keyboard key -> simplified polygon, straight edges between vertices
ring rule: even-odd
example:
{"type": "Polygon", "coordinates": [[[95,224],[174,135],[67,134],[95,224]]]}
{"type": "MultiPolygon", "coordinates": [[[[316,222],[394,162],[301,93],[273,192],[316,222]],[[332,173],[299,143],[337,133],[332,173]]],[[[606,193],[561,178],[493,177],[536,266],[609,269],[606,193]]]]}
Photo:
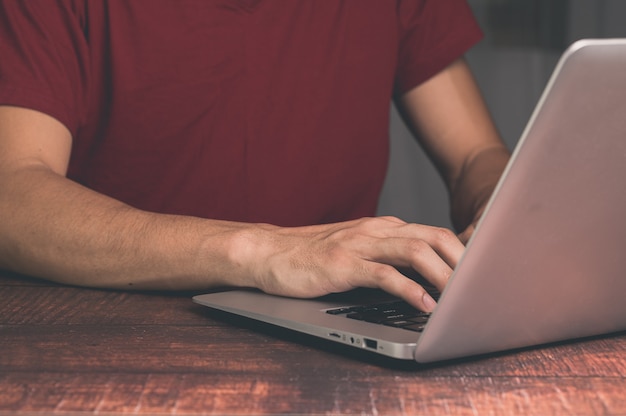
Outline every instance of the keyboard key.
{"type": "Polygon", "coordinates": [[[401,328],[417,332],[422,332],[425,326],[425,324],[414,324],[412,325],[404,326],[401,328]]]}
{"type": "Polygon", "coordinates": [[[394,301],[380,304],[338,308],[327,310],[327,313],[335,315],[345,315],[346,318],[358,320],[419,332],[421,332],[431,314],[417,310],[404,301],[394,301]]]}

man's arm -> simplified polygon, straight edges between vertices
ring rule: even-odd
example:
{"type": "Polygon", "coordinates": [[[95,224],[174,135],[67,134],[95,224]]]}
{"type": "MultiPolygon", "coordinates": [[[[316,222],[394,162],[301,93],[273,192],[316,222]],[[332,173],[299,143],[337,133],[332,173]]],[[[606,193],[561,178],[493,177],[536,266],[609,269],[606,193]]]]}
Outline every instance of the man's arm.
{"type": "Polygon", "coordinates": [[[0,267],[69,284],[96,287],[183,290],[197,290],[220,285],[256,287],[267,292],[287,296],[310,297],[362,287],[380,288],[405,299],[417,307],[426,310],[434,308],[433,302],[421,286],[399,273],[393,266],[412,267],[441,289],[445,284],[463,251],[463,246],[453,233],[447,230],[404,222],[395,218],[369,218],[341,223],[289,228],[283,228],[265,224],[248,224],[152,213],[139,210],[86,188],[65,177],[73,138],[58,120],[36,111],[0,105],[0,219],[0,267]]]}
{"type": "Polygon", "coordinates": [[[226,256],[228,238],[224,235],[223,244],[213,244],[211,252],[201,253],[204,244],[231,229],[218,222],[208,230],[199,219],[153,214],[134,209],[120,202],[86,188],[66,178],[72,139],[68,130],[56,120],[40,112],[14,107],[0,107],[0,218],[0,266],[9,269],[66,283],[89,286],[122,288],[185,289],[226,282],[203,282],[208,271],[200,258],[214,256],[226,256]]]}
{"type": "Polygon", "coordinates": [[[492,121],[472,74],[464,59],[459,59],[447,68],[423,84],[406,93],[397,100],[400,110],[410,126],[416,130],[418,138],[440,172],[450,192],[451,210],[453,224],[460,233],[461,239],[466,242],[469,238],[510,157],[510,153],[500,138],[492,121]]]}

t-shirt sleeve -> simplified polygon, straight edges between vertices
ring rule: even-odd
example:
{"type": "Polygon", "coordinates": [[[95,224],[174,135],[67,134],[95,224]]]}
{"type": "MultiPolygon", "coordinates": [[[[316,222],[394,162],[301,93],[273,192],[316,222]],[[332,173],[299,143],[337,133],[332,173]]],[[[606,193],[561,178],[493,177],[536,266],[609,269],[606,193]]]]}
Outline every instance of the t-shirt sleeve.
{"type": "Polygon", "coordinates": [[[466,0],[398,0],[398,11],[400,40],[399,45],[398,64],[394,88],[396,94],[404,93],[427,80],[445,68],[455,60],[462,56],[467,50],[481,39],[483,35],[466,0]]]}
{"type": "Polygon", "coordinates": [[[0,105],[9,105],[29,108],[48,114],[61,122],[75,135],[81,120],[87,83],[88,63],[87,45],[80,23],[75,3],[49,0],[0,0],[0,105]]]}

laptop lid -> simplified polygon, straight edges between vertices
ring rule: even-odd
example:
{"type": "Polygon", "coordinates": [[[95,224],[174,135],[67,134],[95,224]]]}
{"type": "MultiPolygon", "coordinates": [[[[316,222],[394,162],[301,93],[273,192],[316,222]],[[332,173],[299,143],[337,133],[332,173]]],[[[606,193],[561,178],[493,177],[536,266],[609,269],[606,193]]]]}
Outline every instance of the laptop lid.
{"type": "Polygon", "coordinates": [[[470,242],[447,290],[443,294],[438,308],[417,346],[416,357],[417,361],[431,361],[600,334],[626,329],[626,273],[623,253],[626,246],[626,106],[626,42],[622,40],[585,40],[572,45],[560,61],[521,139],[474,236],[470,242]]]}
{"type": "Polygon", "coordinates": [[[324,314],[326,309],[354,302],[337,296],[314,300],[290,299],[242,290],[194,296],[197,303],[398,358],[430,362],[626,330],[626,282],[622,252],[626,246],[626,185],[626,80],[626,39],[578,41],[564,53],[463,256],[441,297],[438,305],[422,334],[324,314]]]}

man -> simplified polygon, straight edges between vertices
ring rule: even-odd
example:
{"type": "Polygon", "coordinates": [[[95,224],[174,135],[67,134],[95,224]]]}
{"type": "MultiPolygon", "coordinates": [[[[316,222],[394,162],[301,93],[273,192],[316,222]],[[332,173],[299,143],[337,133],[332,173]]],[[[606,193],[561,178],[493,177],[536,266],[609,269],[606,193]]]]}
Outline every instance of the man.
{"type": "Polygon", "coordinates": [[[257,0],[173,1],[1,0],[0,5],[0,259],[0,267],[69,284],[127,289],[198,290],[215,286],[245,286],[287,296],[310,297],[362,287],[377,287],[402,297],[419,309],[433,310],[435,303],[419,284],[399,273],[394,266],[411,267],[440,289],[444,287],[509,156],[498,137],[462,55],[481,35],[464,0],[332,1],[257,0]],[[453,220],[461,240],[452,231],[373,216],[386,169],[388,141],[388,106],[393,96],[442,174],[450,191],[453,220]]]}

